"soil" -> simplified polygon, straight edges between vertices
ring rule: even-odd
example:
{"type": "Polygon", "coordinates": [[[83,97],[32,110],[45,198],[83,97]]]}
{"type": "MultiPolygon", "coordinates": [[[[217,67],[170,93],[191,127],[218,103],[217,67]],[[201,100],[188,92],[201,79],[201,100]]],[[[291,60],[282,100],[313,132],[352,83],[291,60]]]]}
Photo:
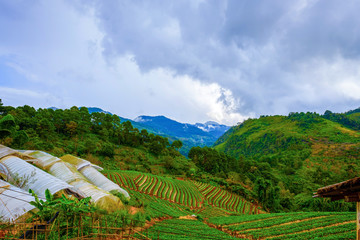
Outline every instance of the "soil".
{"type": "Polygon", "coordinates": [[[187,216],[180,216],[179,219],[196,220],[198,219],[194,216],[190,215],[185,215],[187,216]]]}

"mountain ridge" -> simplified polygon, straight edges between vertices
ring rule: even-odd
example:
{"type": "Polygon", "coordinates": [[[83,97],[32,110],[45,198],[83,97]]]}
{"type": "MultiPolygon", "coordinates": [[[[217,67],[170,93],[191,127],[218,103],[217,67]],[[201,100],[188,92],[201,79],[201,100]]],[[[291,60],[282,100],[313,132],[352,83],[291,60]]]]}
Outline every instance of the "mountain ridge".
{"type": "MultiPolygon", "coordinates": [[[[212,121],[208,121],[204,123],[197,123],[193,124],[187,123],[182,123],[162,115],[158,116],[151,116],[141,115],[132,120],[131,119],[120,117],[121,121],[129,121],[136,128],[140,130],[140,131],[144,129],[151,133],[163,136],[168,138],[171,142],[175,140],[182,140],[183,146],[180,150],[181,153],[186,156],[191,148],[195,146],[212,146],[218,138],[226,132],[231,127],[212,121]]],[[[113,113],[104,110],[98,107],[87,107],[89,113],[98,112],[113,115],[113,113]]],[[[59,108],[53,107],[48,108],[55,110],[59,108]]]]}

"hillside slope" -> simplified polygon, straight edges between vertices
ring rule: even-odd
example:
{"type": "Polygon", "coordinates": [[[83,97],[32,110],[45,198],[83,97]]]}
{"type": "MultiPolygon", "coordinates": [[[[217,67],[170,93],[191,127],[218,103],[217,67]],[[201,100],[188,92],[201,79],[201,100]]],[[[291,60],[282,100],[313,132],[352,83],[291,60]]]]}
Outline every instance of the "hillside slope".
{"type": "Polygon", "coordinates": [[[338,122],[331,121],[315,113],[293,113],[288,116],[274,116],[262,117],[258,119],[250,119],[239,125],[232,128],[216,141],[215,148],[219,151],[224,152],[232,157],[250,159],[258,163],[265,164],[269,170],[270,174],[268,178],[281,188],[282,195],[286,195],[302,205],[305,197],[307,204],[309,204],[308,200],[313,203],[309,198],[314,190],[322,186],[339,182],[360,175],[360,166],[357,164],[360,159],[359,151],[360,149],[360,132],[346,127],[338,122]]]}

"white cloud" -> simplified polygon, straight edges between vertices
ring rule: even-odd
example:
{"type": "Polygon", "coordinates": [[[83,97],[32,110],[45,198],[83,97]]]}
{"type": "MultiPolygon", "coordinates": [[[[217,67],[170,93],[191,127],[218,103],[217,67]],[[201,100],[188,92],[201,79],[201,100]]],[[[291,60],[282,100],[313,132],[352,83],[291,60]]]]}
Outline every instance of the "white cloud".
{"type": "MultiPolygon", "coordinates": [[[[245,118],[267,114],[286,114],[293,111],[344,111],[360,106],[358,61],[360,32],[355,1],[348,1],[340,6],[334,1],[324,1],[300,0],[286,4],[282,1],[211,1],[97,1],[39,0],[25,6],[25,1],[2,8],[0,3],[0,31],[4,33],[0,39],[0,83],[3,88],[18,89],[18,97],[23,90],[47,96],[43,98],[24,92],[24,98],[31,98],[33,106],[46,106],[69,107],[73,105],[98,106],[123,116],[132,118],[138,115],[164,115],[185,122],[202,122],[210,120],[231,124],[241,121],[245,118]]],[[[1,96],[6,105],[8,97],[1,96]]]]}
{"type": "MultiPolygon", "coordinates": [[[[44,1],[39,5],[35,5],[27,13],[26,24],[16,23],[15,26],[19,27],[19,32],[13,35],[8,35],[1,45],[7,49],[7,53],[1,54],[6,58],[5,65],[16,71],[21,76],[21,80],[17,79],[11,83],[18,88],[1,87],[1,92],[4,104],[19,105],[30,104],[36,107],[48,107],[53,106],[63,108],[74,106],[98,106],[124,117],[133,118],[141,114],[150,115],[164,115],[183,122],[204,122],[210,120],[215,120],[222,123],[233,124],[244,119],[243,115],[237,113],[237,101],[229,89],[225,89],[217,83],[204,83],[188,75],[178,74],[172,70],[160,67],[146,72],[141,71],[134,55],[115,55],[110,59],[106,59],[103,54],[104,35],[98,25],[92,9],[84,9],[81,13],[61,1],[54,1],[51,5],[48,1],[44,1]],[[34,29],[34,36],[29,37],[26,43],[14,44],[10,40],[14,38],[25,38],[29,28],[34,29]],[[40,19],[46,19],[46,23],[39,23],[40,19]],[[58,18],[62,19],[61,23],[58,18]]],[[[181,41],[181,34],[177,20],[172,19],[154,29],[154,33],[159,34],[164,42],[172,42],[181,41]]]]}
{"type": "Polygon", "coordinates": [[[5,101],[5,105],[16,106],[29,105],[37,108],[42,107],[46,107],[52,104],[58,103],[59,99],[55,96],[50,93],[44,92],[38,92],[30,90],[4,87],[0,87],[0,95],[4,104],[5,101]]]}

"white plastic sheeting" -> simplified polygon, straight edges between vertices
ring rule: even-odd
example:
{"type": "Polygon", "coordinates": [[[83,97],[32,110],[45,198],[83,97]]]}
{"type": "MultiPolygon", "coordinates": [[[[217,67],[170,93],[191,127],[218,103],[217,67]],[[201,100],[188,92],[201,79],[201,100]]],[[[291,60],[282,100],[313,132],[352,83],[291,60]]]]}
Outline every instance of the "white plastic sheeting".
{"type": "Polygon", "coordinates": [[[13,179],[17,178],[19,180],[23,180],[23,189],[27,190],[32,189],[38,196],[45,197],[45,190],[48,189],[53,194],[65,189],[73,190],[74,192],[74,187],[61,180],[38,168],[17,157],[13,156],[9,156],[0,160],[1,164],[5,166],[8,171],[13,179]]]}
{"type": "Polygon", "coordinates": [[[32,205],[28,202],[34,201],[34,197],[33,197],[28,193],[23,190],[12,185],[0,179],[0,221],[5,222],[12,222],[23,215],[32,210],[36,208],[32,205]]]}
{"type": "Polygon", "coordinates": [[[105,190],[90,183],[88,179],[79,172],[76,167],[71,164],[49,154],[41,151],[28,151],[24,152],[30,156],[35,158],[34,163],[41,168],[46,169],[49,173],[58,178],[73,186],[80,191],[83,195],[83,197],[91,197],[92,202],[96,204],[100,202],[103,204],[107,203],[107,209],[109,205],[114,208],[113,211],[122,206],[122,204],[120,200],[105,190]]]}
{"type": "Polygon", "coordinates": [[[130,196],[128,192],[107,178],[106,177],[91,166],[85,166],[87,167],[83,167],[80,171],[88,180],[97,186],[101,188],[110,192],[110,191],[114,191],[118,192],[122,194],[128,199],[130,199],[130,196]]]}
{"type": "Polygon", "coordinates": [[[99,187],[107,191],[114,191],[118,192],[122,194],[127,198],[130,199],[130,196],[128,192],[107,178],[97,170],[91,165],[89,164],[85,165],[84,162],[87,161],[71,155],[66,155],[62,157],[61,158],[61,159],[69,163],[73,164],[77,164],[74,166],[78,167],[78,169],[90,182],[99,187]],[[81,166],[80,168],[77,166],[81,166]]]}
{"type": "Polygon", "coordinates": [[[12,149],[0,144],[0,159],[7,156],[12,155],[13,155],[16,154],[14,155],[21,154],[15,150],[12,149]]]}
{"type": "Polygon", "coordinates": [[[60,158],[63,160],[75,166],[79,172],[83,167],[90,166],[94,167],[94,168],[99,170],[103,170],[104,169],[99,166],[95,165],[88,161],[81,158],[76,157],[72,155],[69,154],[62,157],[60,158]]]}
{"type": "Polygon", "coordinates": [[[48,170],[54,163],[59,162],[62,160],[58,158],[47,153],[40,151],[34,151],[30,150],[32,151],[25,151],[24,154],[28,155],[35,158],[34,163],[36,165],[45,170],[48,170]]]}

